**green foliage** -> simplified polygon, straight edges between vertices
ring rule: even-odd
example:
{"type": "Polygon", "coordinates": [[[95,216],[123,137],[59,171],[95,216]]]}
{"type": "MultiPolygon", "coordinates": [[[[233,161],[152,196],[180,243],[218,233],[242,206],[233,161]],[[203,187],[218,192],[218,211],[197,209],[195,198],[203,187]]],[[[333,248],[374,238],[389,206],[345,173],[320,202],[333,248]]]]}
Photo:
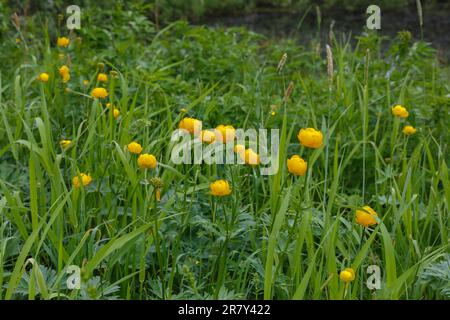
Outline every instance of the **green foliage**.
{"type": "MultiPolygon", "coordinates": [[[[301,47],[295,40],[271,40],[242,28],[214,29],[179,21],[162,26],[147,19],[155,11],[154,3],[119,1],[85,11],[82,29],[69,34],[58,20],[58,9],[38,12],[47,5],[44,0],[30,16],[21,16],[20,29],[1,19],[1,53],[7,62],[0,66],[0,295],[2,299],[233,299],[244,298],[305,299],[425,299],[448,298],[448,240],[450,183],[448,171],[449,69],[438,62],[431,44],[416,40],[405,31],[392,40],[367,32],[357,36],[355,45],[347,38],[332,38],[333,74],[328,76],[324,44],[317,39],[301,47]],[[257,168],[238,165],[176,165],[170,161],[170,135],[184,116],[201,119],[205,128],[213,128],[220,124],[231,124],[236,128],[280,128],[280,169],[275,176],[262,176],[257,168]],[[125,146],[135,140],[158,159],[156,170],[139,170],[136,158],[125,146]],[[300,128],[317,127],[324,133],[324,146],[315,150],[301,147],[296,136],[300,128]],[[367,229],[355,223],[355,210],[368,203],[378,214],[378,224],[367,229]],[[307,175],[297,178],[287,172],[286,158],[299,153],[308,163],[307,175]],[[382,270],[382,290],[372,291],[365,286],[367,265],[377,264],[382,270]],[[221,199],[210,196],[209,183],[220,178],[231,182],[232,194],[221,199]],[[82,282],[79,291],[66,288],[67,268],[72,264],[81,267],[82,282]],[[347,286],[339,280],[339,272],[348,266],[356,270],[356,279],[347,286]],[[395,104],[405,104],[410,114],[406,120],[392,117],[391,107],[395,104]],[[72,179],[85,172],[94,178],[91,184],[74,189],[72,179]],[[89,94],[95,86],[104,86],[110,94],[106,100],[93,100],[89,94]],[[64,64],[70,67],[71,80],[63,84],[57,69],[64,64]],[[55,44],[58,36],[70,36],[69,48],[58,48],[55,44]],[[401,130],[407,123],[417,128],[417,133],[406,138],[401,130]],[[48,71],[51,79],[46,84],[36,81],[37,74],[48,71]],[[109,75],[106,84],[95,81],[99,71],[109,75]],[[277,65],[284,52],[288,57],[284,68],[278,72],[277,65]],[[73,142],[66,150],[58,144],[64,138],[73,142]],[[117,120],[105,102],[121,111],[117,120]],[[292,80],[291,95],[285,94],[292,80]],[[382,43],[387,43],[389,50],[382,50],[382,43]],[[161,201],[156,200],[157,191],[161,192],[161,201]]],[[[13,13],[2,1],[0,15],[9,16],[13,13]]],[[[248,2],[235,1],[232,6],[244,9],[248,2]]],[[[224,9],[228,1],[209,3],[224,9]]],[[[56,9],[65,3],[56,0],[56,9]]]]}

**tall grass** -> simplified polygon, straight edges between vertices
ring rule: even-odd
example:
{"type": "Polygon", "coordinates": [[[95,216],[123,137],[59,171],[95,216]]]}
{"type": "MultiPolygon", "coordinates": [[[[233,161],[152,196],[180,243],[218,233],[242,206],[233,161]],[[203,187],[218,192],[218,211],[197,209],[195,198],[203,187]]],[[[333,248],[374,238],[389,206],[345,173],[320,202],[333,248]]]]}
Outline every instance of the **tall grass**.
{"type": "Polygon", "coordinates": [[[12,56],[13,66],[2,66],[0,85],[0,291],[1,299],[209,299],[213,298],[316,299],[428,299],[448,297],[442,287],[426,285],[442,280],[425,272],[448,258],[448,240],[450,185],[448,170],[448,68],[437,64],[432,49],[423,42],[404,44],[401,37],[391,41],[391,50],[381,57],[375,35],[362,36],[354,47],[347,38],[331,38],[334,69],[327,72],[326,54],[312,46],[302,47],[290,40],[276,42],[242,29],[210,29],[177,22],[159,31],[141,15],[118,10],[112,27],[101,23],[107,12],[92,11],[84,28],[71,36],[72,44],[67,50],[55,47],[55,36],[42,29],[38,15],[25,18],[28,28],[19,30],[28,45],[14,40],[17,34],[12,26],[2,38],[2,53],[12,56]],[[262,176],[257,168],[240,165],[191,165],[171,163],[171,135],[185,115],[201,119],[207,128],[229,123],[238,128],[280,128],[279,171],[273,176],[262,176]],[[154,170],[141,170],[125,145],[134,140],[157,157],[158,165],[154,170]],[[296,137],[299,128],[314,127],[323,131],[325,144],[316,150],[301,147],[296,137]],[[355,210],[368,204],[379,213],[379,224],[366,229],[355,223],[355,210]],[[307,175],[297,178],[288,172],[285,159],[299,153],[308,163],[307,175]],[[224,178],[232,184],[232,195],[218,199],[209,194],[209,182],[224,178]],[[370,290],[366,285],[368,265],[379,265],[381,272],[381,290],[370,290]],[[66,287],[67,271],[72,264],[81,267],[81,289],[71,290],[66,287]],[[391,115],[392,104],[406,104],[411,115],[405,121],[391,115]],[[72,178],[88,172],[94,181],[85,187],[73,188],[72,178]],[[91,88],[104,85],[110,92],[108,100],[91,99],[91,88]],[[349,266],[356,271],[355,280],[349,284],[340,281],[339,272],[349,266]],[[72,78],[66,85],[61,82],[57,68],[68,63],[72,78]],[[407,122],[419,130],[408,138],[401,131],[407,122]],[[34,79],[43,70],[51,75],[48,83],[40,83],[34,79]],[[108,72],[107,85],[96,82],[98,72],[108,72]],[[277,71],[277,63],[284,52],[288,57],[281,73],[277,71]],[[121,111],[117,119],[106,105],[107,101],[121,111]],[[73,141],[69,149],[59,147],[61,138],[73,141]],[[157,189],[162,193],[161,201],[156,200],[157,189]],[[121,32],[128,22],[134,27],[121,32]]]}

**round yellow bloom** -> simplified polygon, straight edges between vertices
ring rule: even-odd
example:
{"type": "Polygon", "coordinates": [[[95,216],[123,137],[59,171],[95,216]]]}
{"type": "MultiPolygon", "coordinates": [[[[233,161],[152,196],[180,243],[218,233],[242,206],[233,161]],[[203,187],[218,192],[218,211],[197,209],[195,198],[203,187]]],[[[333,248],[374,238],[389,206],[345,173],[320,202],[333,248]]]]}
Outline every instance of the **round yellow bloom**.
{"type": "Polygon", "coordinates": [[[62,78],[63,83],[67,83],[70,79],[71,78],[69,73],[65,74],[62,76],[63,80],[62,78]]]}
{"type": "Polygon", "coordinates": [[[376,212],[369,206],[363,206],[362,209],[356,210],[355,218],[357,223],[365,227],[371,226],[377,224],[376,216],[377,217],[378,216],[376,212]]]}
{"type": "Polygon", "coordinates": [[[245,152],[245,146],[240,144],[236,144],[238,145],[235,145],[234,150],[235,153],[240,153],[245,152]]]}
{"type": "Polygon", "coordinates": [[[66,74],[68,74],[70,71],[67,65],[65,65],[61,66],[58,70],[60,75],[63,76],[66,74]]]}
{"type": "Polygon", "coordinates": [[[61,140],[59,143],[62,148],[64,149],[68,149],[70,146],[72,142],[71,140],[61,140]]]}
{"type": "Polygon", "coordinates": [[[402,131],[405,135],[409,136],[414,134],[417,130],[412,126],[408,125],[404,127],[402,131]]]}
{"type": "Polygon", "coordinates": [[[323,136],[321,132],[321,131],[313,129],[314,128],[305,128],[307,129],[302,128],[299,132],[297,136],[300,143],[304,146],[310,148],[318,148],[322,145],[323,141],[323,136]]]}
{"type": "Polygon", "coordinates": [[[218,180],[216,181],[211,183],[210,185],[211,195],[220,197],[229,195],[231,193],[231,189],[228,182],[225,180],[218,180]]]}
{"type": "Polygon", "coordinates": [[[339,276],[341,280],[342,281],[346,283],[353,281],[355,278],[355,271],[351,268],[346,268],[342,271],[341,271],[339,276]]]}
{"type": "Polygon", "coordinates": [[[200,137],[202,142],[210,144],[214,142],[216,137],[214,132],[209,130],[202,130],[200,133],[200,137]]]}
{"type": "Polygon", "coordinates": [[[298,155],[294,155],[289,159],[287,161],[288,172],[294,175],[301,176],[305,175],[307,168],[307,162],[298,155]]]}
{"type": "Polygon", "coordinates": [[[62,47],[66,47],[70,44],[70,40],[66,37],[58,37],[57,42],[57,46],[62,47]]]}
{"type": "Polygon", "coordinates": [[[87,79],[83,80],[82,82],[84,86],[88,86],[89,84],[89,80],[85,80],[87,79]]]}
{"type": "Polygon", "coordinates": [[[95,98],[106,98],[108,95],[108,93],[106,89],[105,88],[97,87],[92,90],[91,95],[95,98]]]}
{"type": "Polygon", "coordinates": [[[235,130],[233,126],[229,125],[220,125],[216,127],[216,134],[216,139],[221,142],[226,143],[230,141],[234,140],[235,136],[235,130]]]}
{"type": "Polygon", "coordinates": [[[248,149],[246,149],[245,152],[243,152],[239,153],[239,154],[246,164],[253,165],[259,165],[260,163],[260,156],[254,151],[250,148],[248,149]]]}
{"type": "Polygon", "coordinates": [[[156,168],[157,164],[157,161],[154,155],[148,154],[142,154],[138,157],[137,162],[139,167],[141,168],[148,169],[152,169],[156,168]]]}
{"type": "Polygon", "coordinates": [[[115,108],[113,110],[113,115],[115,119],[116,117],[116,119],[120,116],[120,112],[119,109],[115,108]]]}
{"type": "Polygon", "coordinates": [[[179,129],[183,129],[188,131],[191,133],[199,133],[201,130],[202,122],[199,120],[192,118],[186,117],[182,119],[179,124],[179,129]]]}
{"type": "Polygon", "coordinates": [[[127,145],[128,151],[134,154],[140,154],[142,151],[142,146],[138,143],[133,141],[127,145]]]}
{"type": "Polygon", "coordinates": [[[406,108],[400,105],[394,105],[396,106],[392,107],[392,114],[397,117],[402,118],[407,118],[409,114],[406,108]]]}
{"type": "MultiPolygon", "coordinates": [[[[88,185],[92,182],[92,178],[91,176],[87,174],[82,173],[80,174],[81,180],[81,182],[83,186],[87,186],[88,185]]],[[[73,185],[75,188],[79,188],[81,184],[80,185],[80,181],[79,176],[74,176],[72,180],[73,185]]]]}
{"type": "Polygon", "coordinates": [[[99,73],[97,77],[97,81],[102,82],[107,82],[108,80],[108,76],[104,73],[99,73]]]}
{"type": "Polygon", "coordinates": [[[39,74],[37,78],[38,78],[39,81],[44,82],[48,82],[49,78],[49,74],[44,72],[44,73],[39,74]]]}

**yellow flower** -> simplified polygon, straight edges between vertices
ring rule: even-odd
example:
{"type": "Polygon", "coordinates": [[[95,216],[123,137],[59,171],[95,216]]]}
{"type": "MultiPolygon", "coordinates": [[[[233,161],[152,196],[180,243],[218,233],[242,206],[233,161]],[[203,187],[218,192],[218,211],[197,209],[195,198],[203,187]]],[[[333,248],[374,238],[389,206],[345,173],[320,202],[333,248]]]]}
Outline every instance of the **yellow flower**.
{"type": "Polygon", "coordinates": [[[229,195],[231,193],[231,189],[228,182],[225,180],[218,180],[216,181],[211,183],[210,185],[211,195],[220,197],[229,195]]]}
{"type": "Polygon", "coordinates": [[[108,95],[107,89],[98,87],[92,90],[91,95],[95,98],[106,98],[108,95]]]}
{"type": "Polygon", "coordinates": [[[400,105],[394,105],[396,106],[392,107],[392,114],[397,117],[402,118],[407,118],[409,114],[406,108],[400,105]]]}
{"type": "Polygon", "coordinates": [[[210,144],[214,142],[216,137],[214,132],[209,130],[202,130],[200,133],[201,140],[202,142],[210,144]]]}
{"type": "Polygon", "coordinates": [[[216,139],[224,143],[234,140],[235,136],[235,130],[233,126],[229,125],[220,125],[216,127],[216,132],[217,132],[221,134],[217,134],[216,139]]]}
{"type": "Polygon", "coordinates": [[[21,40],[18,36],[17,38],[16,36],[15,41],[17,44],[21,42],[21,40]]]}
{"type": "Polygon", "coordinates": [[[154,155],[148,154],[142,154],[138,157],[137,161],[138,165],[140,168],[149,169],[149,168],[152,169],[156,168],[157,164],[157,161],[154,155]]]}
{"type": "Polygon", "coordinates": [[[341,271],[339,276],[341,280],[342,281],[346,283],[353,281],[355,278],[355,271],[351,268],[346,268],[342,271],[341,271]]]}
{"type": "Polygon", "coordinates": [[[108,78],[108,76],[104,73],[99,73],[97,77],[97,81],[102,82],[107,82],[108,78]]]}
{"type": "Polygon", "coordinates": [[[185,117],[180,121],[179,126],[180,129],[184,129],[190,132],[191,133],[199,133],[201,129],[202,123],[201,121],[196,119],[192,118],[185,117]]]}
{"type": "Polygon", "coordinates": [[[239,154],[243,152],[245,152],[245,146],[240,144],[236,145],[235,144],[234,151],[234,152],[239,154]]]}
{"type": "Polygon", "coordinates": [[[44,82],[48,82],[49,78],[49,74],[44,72],[44,73],[39,74],[37,78],[39,81],[44,82]]]}
{"type": "MultiPolygon", "coordinates": [[[[91,176],[87,174],[82,173],[80,174],[81,180],[81,182],[83,186],[87,186],[88,185],[92,182],[92,178],[91,176]]],[[[75,188],[79,188],[80,186],[80,181],[79,176],[74,176],[72,180],[73,185],[75,188]]]]}
{"type": "Polygon", "coordinates": [[[57,46],[62,47],[66,47],[70,44],[70,40],[68,38],[64,37],[58,37],[57,42],[57,46]]]}
{"type": "Polygon", "coordinates": [[[323,136],[321,132],[321,131],[313,129],[314,128],[305,128],[307,129],[302,128],[299,132],[297,136],[300,143],[304,146],[310,148],[318,148],[322,145],[323,141],[323,136]]]}
{"type": "Polygon", "coordinates": [[[408,125],[404,127],[402,131],[405,135],[409,136],[414,134],[417,130],[412,126],[408,125]]]}
{"type": "Polygon", "coordinates": [[[83,80],[82,82],[84,86],[88,86],[89,84],[89,80],[85,80],[87,79],[83,80]]]}
{"type": "Polygon", "coordinates": [[[65,83],[69,81],[70,79],[70,72],[69,68],[65,65],[61,66],[58,71],[60,72],[59,73],[63,79],[63,83],[65,83]]]}
{"type": "Polygon", "coordinates": [[[72,142],[71,140],[61,140],[59,143],[62,148],[64,149],[68,149],[70,146],[72,142]]]}
{"type": "Polygon", "coordinates": [[[369,206],[363,206],[362,209],[356,210],[355,218],[357,223],[365,227],[371,226],[377,224],[376,216],[377,217],[378,216],[376,212],[369,206]]]}
{"type": "Polygon", "coordinates": [[[259,155],[250,148],[248,149],[246,149],[245,152],[243,152],[239,153],[239,154],[246,164],[253,165],[259,165],[260,163],[260,159],[259,155]]]}
{"type": "Polygon", "coordinates": [[[67,83],[70,79],[70,74],[68,73],[64,75],[63,76],[63,80],[62,78],[63,83],[67,83]]]}
{"type": "Polygon", "coordinates": [[[60,75],[63,76],[68,73],[70,72],[70,71],[67,65],[64,65],[60,67],[59,70],[58,69],[60,75]]]}
{"type": "Polygon", "coordinates": [[[138,143],[133,141],[127,145],[128,150],[132,153],[135,154],[140,154],[142,151],[142,146],[138,143]]]}
{"type": "Polygon", "coordinates": [[[287,164],[288,170],[290,173],[298,176],[302,176],[305,175],[307,168],[307,162],[298,155],[294,155],[289,159],[287,160],[287,164]]]}
{"type": "Polygon", "coordinates": [[[120,116],[120,112],[119,109],[115,108],[113,110],[113,115],[115,119],[116,117],[116,119],[120,116]]]}

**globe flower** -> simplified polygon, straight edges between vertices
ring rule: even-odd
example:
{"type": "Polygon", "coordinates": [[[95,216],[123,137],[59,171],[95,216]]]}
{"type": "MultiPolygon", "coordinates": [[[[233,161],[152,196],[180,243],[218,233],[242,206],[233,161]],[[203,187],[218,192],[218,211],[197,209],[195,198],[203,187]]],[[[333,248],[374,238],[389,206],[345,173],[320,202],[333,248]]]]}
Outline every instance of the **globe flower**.
{"type": "Polygon", "coordinates": [[[39,81],[44,82],[48,82],[49,78],[49,74],[44,72],[45,73],[40,73],[37,78],[39,81]]]}
{"type": "Polygon", "coordinates": [[[216,139],[224,143],[234,140],[235,136],[235,130],[233,126],[229,125],[220,125],[216,127],[216,132],[221,133],[217,135],[216,139]]]}
{"type": "Polygon", "coordinates": [[[377,217],[378,216],[376,212],[369,206],[364,206],[360,209],[356,210],[355,218],[357,223],[365,227],[371,226],[377,224],[376,216],[377,217]]]}
{"type": "Polygon", "coordinates": [[[307,162],[298,155],[294,155],[289,159],[287,161],[287,165],[289,173],[290,173],[297,176],[301,176],[305,175],[307,168],[307,162]]]}
{"type": "Polygon", "coordinates": [[[97,87],[92,90],[91,95],[92,96],[95,98],[99,98],[102,99],[107,97],[108,95],[108,93],[106,89],[105,88],[97,87]]]}
{"type": "Polygon", "coordinates": [[[82,173],[78,176],[73,177],[72,181],[73,185],[75,188],[79,188],[81,185],[85,186],[89,185],[92,181],[92,177],[91,176],[87,174],[82,173]]]}
{"type": "Polygon", "coordinates": [[[67,65],[65,65],[61,66],[58,70],[60,75],[63,76],[68,73],[70,72],[70,71],[67,65]]]}
{"type": "Polygon", "coordinates": [[[239,154],[246,164],[253,165],[259,165],[260,163],[260,158],[258,154],[250,148],[248,149],[246,149],[245,152],[243,152],[239,153],[239,154]]]}
{"type": "Polygon", "coordinates": [[[209,130],[202,130],[200,133],[200,137],[202,142],[210,144],[214,142],[216,137],[214,132],[209,130]]]}
{"type": "Polygon", "coordinates": [[[65,65],[64,65],[60,67],[58,71],[62,78],[63,83],[67,83],[70,79],[70,72],[69,68],[65,65]]]}
{"type": "Polygon", "coordinates": [[[314,128],[305,128],[307,129],[302,128],[299,132],[297,136],[300,143],[304,146],[310,148],[318,148],[322,145],[323,141],[323,136],[321,132],[321,131],[313,129],[314,128]]]}
{"type": "Polygon", "coordinates": [[[402,118],[407,118],[409,114],[406,108],[400,105],[394,105],[396,106],[392,107],[392,114],[397,117],[402,118]]]}
{"type": "Polygon", "coordinates": [[[97,77],[97,81],[102,82],[107,82],[108,78],[108,76],[104,73],[99,73],[97,77]]]}
{"type": "Polygon", "coordinates": [[[417,130],[412,126],[408,125],[404,127],[402,131],[405,135],[409,136],[414,134],[417,130]]]}
{"type": "Polygon", "coordinates": [[[186,117],[182,119],[179,124],[179,129],[183,129],[188,131],[191,133],[199,133],[201,130],[202,122],[199,120],[192,118],[186,117]]]}
{"type": "Polygon", "coordinates": [[[62,149],[64,149],[64,150],[69,148],[72,142],[71,140],[61,140],[59,143],[62,149]]]}
{"type": "Polygon", "coordinates": [[[134,154],[140,154],[142,151],[142,146],[138,143],[134,141],[127,145],[128,151],[134,154]]]}
{"type": "Polygon", "coordinates": [[[57,42],[57,46],[60,47],[66,47],[70,44],[70,40],[66,37],[58,37],[57,42]]]}
{"type": "Polygon", "coordinates": [[[152,169],[156,168],[157,164],[157,161],[154,155],[148,154],[142,154],[138,157],[137,162],[139,167],[145,169],[152,169]]]}
{"type": "Polygon", "coordinates": [[[87,79],[83,80],[82,82],[84,86],[88,86],[89,84],[89,80],[85,80],[87,79]]]}
{"type": "Polygon", "coordinates": [[[211,183],[210,185],[211,195],[220,197],[229,195],[231,193],[231,189],[228,182],[225,180],[218,180],[216,181],[211,183]]]}
{"type": "Polygon", "coordinates": [[[113,115],[115,119],[116,117],[116,119],[120,116],[120,112],[119,109],[115,108],[113,110],[113,115]]]}
{"type": "Polygon", "coordinates": [[[340,272],[339,276],[341,280],[342,281],[346,283],[353,281],[355,278],[355,271],[351,268],[345,268],[344,270],[340,272]]]}

